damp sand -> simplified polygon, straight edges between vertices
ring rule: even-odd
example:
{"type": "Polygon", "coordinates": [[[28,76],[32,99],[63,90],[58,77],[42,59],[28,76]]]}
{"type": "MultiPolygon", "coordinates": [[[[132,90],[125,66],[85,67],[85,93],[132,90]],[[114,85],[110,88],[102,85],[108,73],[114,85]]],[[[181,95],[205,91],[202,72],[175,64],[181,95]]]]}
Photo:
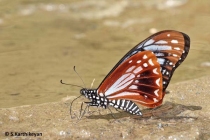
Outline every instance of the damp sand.
{"type": "Polygon", "coordinates": [[[149,140],[160,139],[210,139],[210,107],[209,103],[210,97],[210,76],[197,79],[173,84],[168,87],[169,93],[165,96],[163,105],[160,107],[152,110],[144,108],[142,111],[145,115],[142,117],[137,117],[124,112],[119,112],[112,108],[112,113],[107,109],[98,109],[94,107],[90,108],[89,112],[85,114],[83,118],[79,120],[77,118],[79,114],[80,106],[85,99],[81,98],[75,101],[72,108],[73,119],[70,118],[69,109],[70,103],[75,96],[68,97],[59,102],[32,105],[28,105],[10,108],[4,108],[0,109],[0,126],[1,132],[0,139],[15,139],[13,138],[21,139],[145,139],[149,140]],[[43,136],[32,136],[33,133],[43,136]],[[5,132],[9,132],[9,136],[5,136],[5,132]],[[26,133],[31,136],[22,136],[26,133]],[[21,136],[11,136],[11,134],[16,135],[23,135],[21,136]]]}

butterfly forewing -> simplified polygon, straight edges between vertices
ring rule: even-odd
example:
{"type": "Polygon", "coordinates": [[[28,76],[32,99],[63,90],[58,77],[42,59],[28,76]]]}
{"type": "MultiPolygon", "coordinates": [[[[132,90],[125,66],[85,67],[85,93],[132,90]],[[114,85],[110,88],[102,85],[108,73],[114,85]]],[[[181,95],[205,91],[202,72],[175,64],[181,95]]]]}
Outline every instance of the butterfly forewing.
{"type": "Polygon", "coordinates": [[[163,90],[164,92],[169,83],[175,69],[183,62],[187,55],[189,51],[190,47],[190,40],[189,36],[181,32],[170,30],[166,30],[157,33],[149,37],[140,43],[138,44],[125,55],[115,66],[105,78],[104,81],[118,66],[131,57],[137,53],[140,52],[148,50],[153,52],[157,58],[159,63],[161,67],[161,72],[163,76],[163,90]]]}
{"type": "Polygon", "coordinates": [[[114,70],[103,82],[98,89],[97,93],[100,95],[102,94],[110,100],[110,101],[115,100],[119,100],[123,99],[130,100],[137,103],[150,107],[154,107],[158,105],[162,100],[164,96],[164,92],[162,90],[162,77],[160,65],[157,61],[157,59],[155,55],[150,51],[146,51],[142,52],[139,52],[132,56],[127,59],[114,70]]]}

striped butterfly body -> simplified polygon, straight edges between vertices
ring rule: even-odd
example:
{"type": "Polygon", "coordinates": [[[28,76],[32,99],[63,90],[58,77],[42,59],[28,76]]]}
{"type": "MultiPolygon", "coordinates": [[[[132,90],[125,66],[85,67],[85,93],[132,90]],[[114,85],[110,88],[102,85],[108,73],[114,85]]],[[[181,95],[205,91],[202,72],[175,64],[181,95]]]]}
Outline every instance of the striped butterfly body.
{"type": "Polygon", "coordinates": [[[104,79],[100,85],[97,89],[81,89],[80,93],[90,100],[89,102],[85,102],[89,106],[94,106],[106,108],[109,106],[113,106],[114,108],[121,109],[135,115],[142,115],[137,103],[147,107],[153,108],[161,105],[165,94],[165,89],[166,89],[175,70],[184,60],[189,52],[190,46],[190,40],[189,36],[183,33],[176,31],[170,30],[166,30],[157,33],[149,37],[137,45],[126,54],[114,67],[104,79]]]}

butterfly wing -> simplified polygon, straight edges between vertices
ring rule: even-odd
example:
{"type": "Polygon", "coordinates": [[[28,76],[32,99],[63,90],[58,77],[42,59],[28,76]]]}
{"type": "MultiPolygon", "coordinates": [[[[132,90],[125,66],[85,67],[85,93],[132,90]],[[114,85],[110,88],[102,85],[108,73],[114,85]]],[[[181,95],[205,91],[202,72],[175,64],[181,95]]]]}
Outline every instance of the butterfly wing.
{"type": "Polygon", "coordinates": [[[162,99],[163,99],[165,93],[162,90],[162,77],[160,65],[157,61],[157,59],[155,55],[150,51],[145,51],[143,52],[139,52],[125,60],[124,62],[115,69],[112,72],[103,82],[99,87],[97,90],[97,93],[102,96],[101,94],[110,100],[110,101],[115,100],[119,100],[123,99],[132,101],[143,105],[149,107],[153,107],[157,106],[162,103],[162,99]]]}
{"type": "Polygon", "coordinates": [[[163,76],[163,92],[166,89],[175,70],[185,59],[189,51],[190,47],[190,40],[189,36],[181,32],[170,30],[165,30],[152,35],[140,43],[138,44],[125,55],[115,66],[104,79],[102,83],[101,84],[106,80],[117,67],[132,56],[139,52],[145,51],[148,50],[153,52],[157,58],[159,63],[161,67],[161,72],[163,76]]]}

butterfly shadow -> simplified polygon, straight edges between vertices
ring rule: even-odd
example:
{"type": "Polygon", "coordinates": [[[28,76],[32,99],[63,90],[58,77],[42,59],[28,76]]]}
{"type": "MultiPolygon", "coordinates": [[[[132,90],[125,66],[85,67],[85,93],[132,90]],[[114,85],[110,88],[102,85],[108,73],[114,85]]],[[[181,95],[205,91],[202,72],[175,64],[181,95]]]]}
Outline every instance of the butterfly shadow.
{"type": "Polygon", "coordinates": [[[154,119],[160,119],[164,120],[177,119],[190,118],[197,119],[196,117],[182,116],[177,116],[179,115],[183,112],[187,110],[192,111],[200,110],[203,108],[200,106],[188,106],[180,104],[178,104],[170,102],[164,102],[166,103],[161,106],[153,109],[144,109],[142,110],[143,116],[130,115],[130,114],[123,111],[119,111],[115,113],[111,113],[104,115],[101,114],[97,115],[91,115],[86,117],[86,118],[91,119],[104,119],[109,120],[114,119],[118,119],[130,117],[131,118],[140,120],[145,119],[150,119],[151,117],[154,119]]]}

